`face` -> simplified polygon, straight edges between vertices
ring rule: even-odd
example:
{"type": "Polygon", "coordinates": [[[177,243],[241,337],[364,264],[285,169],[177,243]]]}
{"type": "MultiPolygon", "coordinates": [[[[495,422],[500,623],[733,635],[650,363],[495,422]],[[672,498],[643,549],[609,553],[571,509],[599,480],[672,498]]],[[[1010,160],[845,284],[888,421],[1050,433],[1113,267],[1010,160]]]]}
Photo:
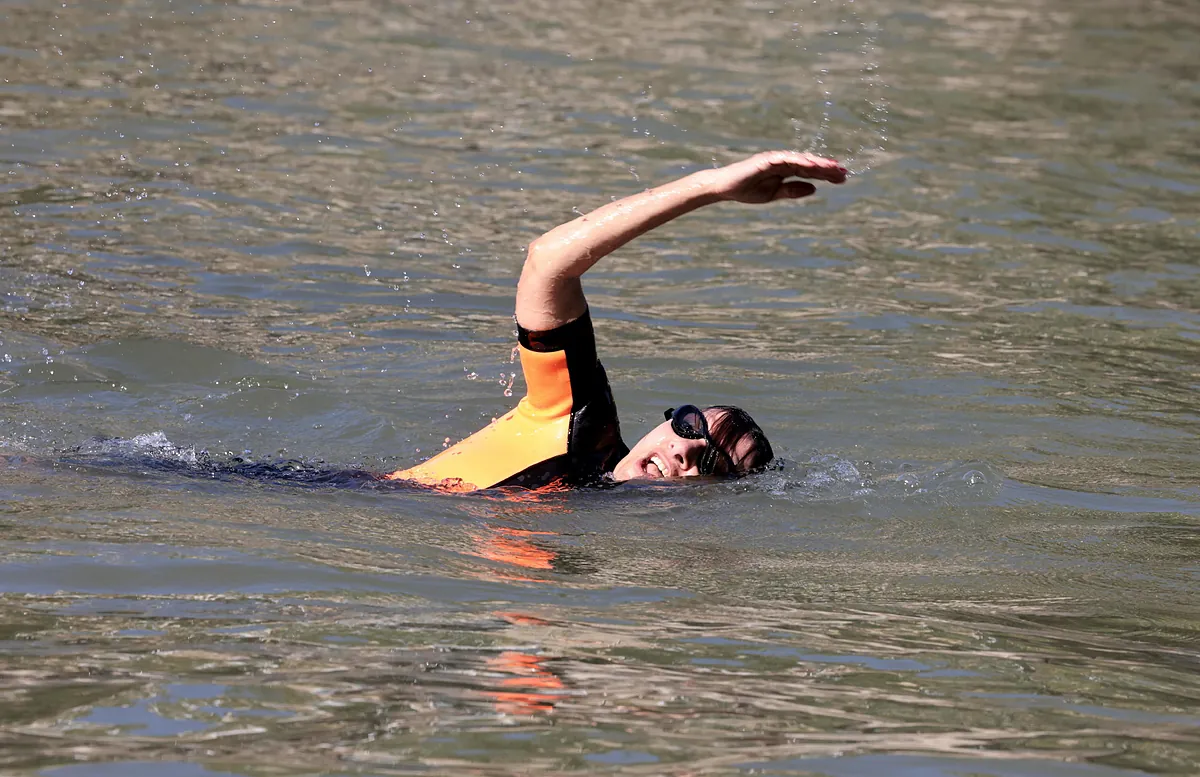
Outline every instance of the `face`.
{"type": "MultiPolygon", "coordinates": [[[[707,443],[702,439],[690,439],[676,435],[669,420],[660,424],[638,441],[631,450],[614,468],[613,477],[618,481],[641,479],[664,479],[696,476],[700,474],[699,465],[707,443]]],[[[729,453],[735,463],[743,460],[751,451],[754,442],[748,437],[743,437],[729,453]]],[[[710,429],[726,411],[709,408],[704,414],[710,429]]]]}

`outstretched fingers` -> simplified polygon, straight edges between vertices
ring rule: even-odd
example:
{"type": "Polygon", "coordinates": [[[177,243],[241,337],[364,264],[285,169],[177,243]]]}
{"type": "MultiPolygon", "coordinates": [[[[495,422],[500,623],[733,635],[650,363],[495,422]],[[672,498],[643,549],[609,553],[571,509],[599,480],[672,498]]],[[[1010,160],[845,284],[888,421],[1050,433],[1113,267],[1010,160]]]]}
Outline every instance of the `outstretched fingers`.
{"type": "Polygon", "coordinates": [[[778,174],[825,181],[837,184],[843,183],[849,171],[835,160],[826,158],[803,152],[789,151],[771,151],[762,155],[762,161],[767,168],[778,174]]]}
{"type": "Polygon", "coordinates": [[[812,184],[795,185],[801,183],[795,179],[808,179],[839,184],[845,182],[848,171],[835,160],[795,151],[767,151],[723,167],[704,172],[706,184],[718,198],[752,204],[765,203],[782,199],[794,199],[812,195],[812,184]]]}

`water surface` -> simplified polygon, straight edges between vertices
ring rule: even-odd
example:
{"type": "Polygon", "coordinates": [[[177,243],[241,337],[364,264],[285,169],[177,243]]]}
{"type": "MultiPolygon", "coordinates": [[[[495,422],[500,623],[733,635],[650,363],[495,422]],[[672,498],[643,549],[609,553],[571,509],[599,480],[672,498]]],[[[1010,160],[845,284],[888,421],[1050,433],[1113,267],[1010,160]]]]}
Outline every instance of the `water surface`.
{"type": "Polygon", "coordinates": [[[28,776],[485,773],[1178,776],[1200,771],[1199,598],[1200,181],[1197,11],[1188,3],[1081,2],[553,3],[251,2],[2,0],[0,39],[0,770],[28,776]],[[575,213],[663,180],[760,149],[809,143],[817,131],[823,146],[865,172],[809,201],[770,208],[713,207],[657,231],[610,258],[587,277],[599,342],[631,442],[679,401],[744,404],[768,429],[783,466],[745,481],[680,488],[642,486],[513,500],[380,489],[334,489],[189,474],[205,462],[294,460],[388,471],[426,457],[508,409],[524,388],[512,355],[512,293],[527,242],[575,213]],[[886,116],[870,106],[868,85],[886,95],[886,116]]]}

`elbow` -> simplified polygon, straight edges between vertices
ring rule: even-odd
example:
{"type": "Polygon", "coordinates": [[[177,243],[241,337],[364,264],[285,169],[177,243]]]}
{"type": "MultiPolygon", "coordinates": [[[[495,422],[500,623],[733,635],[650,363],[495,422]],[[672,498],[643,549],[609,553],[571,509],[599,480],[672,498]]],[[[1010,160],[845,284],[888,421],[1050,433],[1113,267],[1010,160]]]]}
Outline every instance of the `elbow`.
{"type": "Polygon", "coordinates": [[[530,242],[527,248],[526,255],[525,265],[528,266],[539,262],[541,256],[545,251],[544,234],[530,242]]]}
{"type": "Polygon", "coordinates": [[[518,298],[531,287],[542,285],[546,282],[547,277],[545,269],[546,262],[544,245],[535,239],[528,247],[525,260],[521,270],[518,286],[518,298]]]}
{"type": "Polygon", "coordinates": [[[522,277],[553,279],[559,276],[563,263],[559,259],[559,252],[555,251],[548,246],[544,235],[534,240],[529,244],[522,272],[522,277]]]}

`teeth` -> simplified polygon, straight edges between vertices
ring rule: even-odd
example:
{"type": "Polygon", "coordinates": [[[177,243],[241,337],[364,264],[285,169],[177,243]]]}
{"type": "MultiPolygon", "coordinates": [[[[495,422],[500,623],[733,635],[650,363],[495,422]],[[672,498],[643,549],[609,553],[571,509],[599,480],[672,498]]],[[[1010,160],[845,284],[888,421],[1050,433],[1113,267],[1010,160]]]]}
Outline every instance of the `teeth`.
{"type": "Polygon", "coordinates": [[[650,461],[654,466],[658,468],[661,477],[666,477],[666,469],[661,459],[656,456],[651,456],[650,461]]]}

